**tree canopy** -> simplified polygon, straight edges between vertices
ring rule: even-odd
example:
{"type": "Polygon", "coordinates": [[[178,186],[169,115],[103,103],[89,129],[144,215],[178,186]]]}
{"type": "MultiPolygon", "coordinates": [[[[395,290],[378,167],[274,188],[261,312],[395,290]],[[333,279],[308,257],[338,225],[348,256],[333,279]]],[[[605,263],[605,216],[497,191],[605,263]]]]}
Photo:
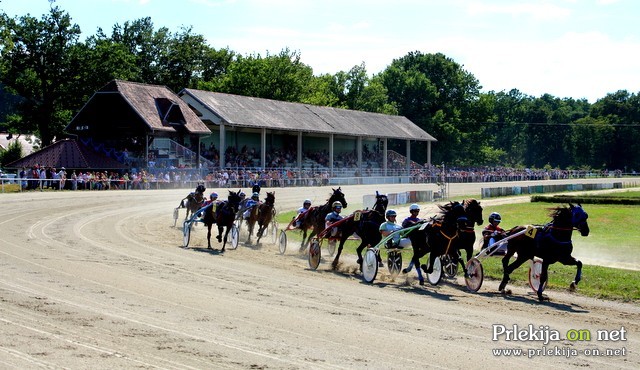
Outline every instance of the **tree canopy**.
{"type": "MultiPolygon", "coordinates": [[[[439,140],[433,147],[432,162],[463,166],[486,165],[493,166],[581,168],[637,170],[640,166],[640,94],[623,90],[611,93],[594,103],[544,94],[539,97],[530,96],[518,90],[481,92],[481,82],[460,64],[443,54],[413,51],[392,61],[384,71],[369,76],[364,63],[334,74],[314,75],[312,68],[301,62],[301,53],[286,48],[278,53],[240,55],[229,48],[215,49],[188,26],[172,32],[165,27],[156,28],[149,17],[114,25],[108,34],[101,29],[80,42],[81,30],[67,13],[52,3],[50,11],[39,19],[29,15],[12,18],[0,12],[0,127],[12,132],[37,135],[44,145],[64,136],[63,129],[95,91],[114,79],[164,85],[177,92],[185,87],[286,101],[405,116],[439,140]]],[[[426,161],[426,148],[418,145],[411,155],[417,161],[426,161]]],[[[391,147],[404,154],[405,143],[391,141],[391,147]]]]}

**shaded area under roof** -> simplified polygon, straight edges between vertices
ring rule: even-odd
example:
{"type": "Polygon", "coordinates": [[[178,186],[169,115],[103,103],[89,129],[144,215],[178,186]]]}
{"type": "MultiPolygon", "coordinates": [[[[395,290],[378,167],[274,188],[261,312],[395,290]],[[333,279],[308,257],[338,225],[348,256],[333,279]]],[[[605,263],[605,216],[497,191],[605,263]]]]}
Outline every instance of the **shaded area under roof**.
{"type": "MultiPolygon", "coordinates": [[[[426,141],[438,141],[405,117],[351,110],[280,101],[191,89],[184,89],[178,94],[184,99],[186,95],[198,102],[206,109],[222,119],[225,125],[287,131],[297,131],[326,134],[337,134],[366,137],[426,141]]],[[[198,111],[202,107],[195,107],[198,111]]]]}
{"type": "Polygon", "coordinates": [[[128,168],[124,164],[95,151],[91,148],[73,139],[63,139],[25,157],[13,162],[7,164],[6,168],[14,168],[18,169],[23,167],[30,168],[37,164],[43,167],[49,167],[86,170],[120,170],[128,168]]]}

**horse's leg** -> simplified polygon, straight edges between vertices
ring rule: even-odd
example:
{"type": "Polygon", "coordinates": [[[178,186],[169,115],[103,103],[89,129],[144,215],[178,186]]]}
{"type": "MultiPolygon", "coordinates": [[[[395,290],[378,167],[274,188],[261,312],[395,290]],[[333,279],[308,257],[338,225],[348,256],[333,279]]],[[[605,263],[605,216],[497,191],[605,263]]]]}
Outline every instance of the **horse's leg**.
{"type": "Polygon", "coordinates": [[[578,260],[571,256],[570,256],[564,261],[560,261],[565,265],[576,265],[577,267],[576,274],[574,280],[570,285],[569,289],[574,292],[576,288],[581,279],[582,263],[582,262],[578,260]]]}
{"type": "Polygon", "coordinates": [[[229,232],[230,232],[231,228],[231,226],[227,226],[226,229],[224,237],[223,246],[221,250],[221,252],[224,252],[225,250],[227,240],[229,232]]]}
{"type": "Polygon", "coordinates": [[[357,263],[361,268],[362,266],[363,259],[362,252],[367,244],[368,246],[368,244],[363,237],[360,244],[356,250],[358,258],[357,259],[357,263]]]}
{"type": "Polygon", "coordinates": [[[307,229],[302,229],[302,239],[299,251],[301,254],[305,249],[305,242],[307,239],[307,229]]]}
{"type": "Polygon", "coordinates": [[[522,255],[519,253],[517,259],[513,263],[509,264],[509,259],[515,252],[509,252],[502,258],[503,272],[503,278],[499,286],[498,290],[503,291],[507,284],[510,279],[510,274],[528,260],[527,256],[522,255]]]}
{"type": "Polygon", "coordinates": [[[336,270],[335,269],[337,268],[340,256],[343,249],[343,246],[346,241],[347,238],[343,236],[342,236],[340,240],[340,241],[336,255],[332,263],[332,269],[336,270]]]}
{"type": "Polygon", "coordinates": [[[210,240],[211,238],[211,233],[212,225],[214,224],[208,224],[207,226],[208,230],[207,235],[208,249],[212,249],[210,240]]]}
{"type": "Polygon", "coordinates": [[[251,242],[251,237],[253,230],[254,224],[251,223],[250,220],[247,220],[248,231],[247,244],[250,244],[251,242]]]}
{"type": "Polygon", "coordinates": [[[539,286],[537,292],[538,298],[540,302],[544,301],[545,300],[549,300],[549,298],[548,297],[544,297],[542,293],[543,293],[545,284],[547,282],[548,276],[548,269],[549,263],[543,260],[542,264],[542,268],[540,277],[539,286]]]}
{"type": "Polygon", "coordinates": [[[218,236],[217,234],[216,238],[220,244],[221,241],[222,243],[222,235],[223,229],[224,227],[222,225],[218,224],[218,236]]]}

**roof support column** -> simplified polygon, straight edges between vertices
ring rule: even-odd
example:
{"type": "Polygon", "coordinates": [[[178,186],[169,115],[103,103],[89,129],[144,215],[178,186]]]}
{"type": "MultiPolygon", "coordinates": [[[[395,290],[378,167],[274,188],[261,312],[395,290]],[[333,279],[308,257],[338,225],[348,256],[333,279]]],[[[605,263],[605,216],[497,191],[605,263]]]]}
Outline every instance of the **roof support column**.
{"type": "Polygon", "coordinates": [[[427,164],[430,165],[431,165],[431,141],[427,141],[427,164]]]}
{"type": "Polygon", "coordinates": [[[382,151],[383,151],[382,155],[383,175],[386,176],[387,176],[387,170],[388,162],[387,158],[388,154],[387,149],[387,138],[383,138],[383,147],[382,151]]]}
{"type": "Polygon", "coordinates": [[[200,169],[202,168],[202,163],[200,162],[201,158],[201,138],[199,134],[197,137],[197,149],[196,158],[197,168],[200,169]]]}
{"type": "Polygon", "coordinates": [[[225,159],[226,137],[226,131],[225,126],[222,122],[219,126],[220,130],[219,145],[219,152],[220,168],[221,170],[225,168],[225,164],[226,160],[225,159]]]}
{"type": "Polygon", "coordinates": [[[147,134],[145,134],[145,144],[146,142],[145,149],[145,159],[146,167],[148,170],[149,166],[149,135],[147,134]]]}
{"type": "Polygon", "coordinates": [[[406,168],[407,176],[410,176],[411,172],[411,151],[410,153],[411,147],[411,142],[410,140],[406,140],[406,168]]]}
{"type": "Polygon", "coordinates": [[[266,170],[266,129],[264,126],[261,130],[261,166],[262,170],[266,170]]]}
{"type": "Polygon", "coordinates": [[[360,174],[361,177],[363,173],[362,164],[362,137],[358,136],[357,139],[357,163],[358,171],[360,174]]]}
{"type": "Polygon", "coordinates": [[[297,143],[297,166],[300,176],[302,173],[302,132],[300,131],[298,132],[297,143]]]}
{"type": "Polygon", "coordinates": [[[334,175],[334,134],[330,134],[329,139],[329,160],[330,176],[333,177],[334,175]]]}

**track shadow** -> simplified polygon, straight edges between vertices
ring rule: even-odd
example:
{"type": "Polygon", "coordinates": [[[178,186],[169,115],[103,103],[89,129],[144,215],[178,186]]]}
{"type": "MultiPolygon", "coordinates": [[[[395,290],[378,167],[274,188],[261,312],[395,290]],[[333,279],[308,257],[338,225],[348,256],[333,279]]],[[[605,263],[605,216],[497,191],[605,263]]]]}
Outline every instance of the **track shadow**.
{"type": "Polygon", "coordinates": [[[531,306],[549,307],[560,311],[576,313],[589,313],[590,311],[579,305],[570,303],[570,304],[551,301],[547,301],[541,302],[539,301],[536,293],[530,292],[526,293],[526,295],[515,295],[512,293],[505,293],[495,290],[493,291],[489,291],[473,293],[468,291],[469,293],[488,298],[501,298],[506,301],[527,304],[531,306]]]}
{"type": "Polygon", "coordinates": [[[181,246],[180,247],[181,249],[190,250],[195,252],[204,253],[212,255],[224,255],[225,252],[223,252],[219,249],[209,249],[205,247],[189,247],[185,248],[181,246]]]}

